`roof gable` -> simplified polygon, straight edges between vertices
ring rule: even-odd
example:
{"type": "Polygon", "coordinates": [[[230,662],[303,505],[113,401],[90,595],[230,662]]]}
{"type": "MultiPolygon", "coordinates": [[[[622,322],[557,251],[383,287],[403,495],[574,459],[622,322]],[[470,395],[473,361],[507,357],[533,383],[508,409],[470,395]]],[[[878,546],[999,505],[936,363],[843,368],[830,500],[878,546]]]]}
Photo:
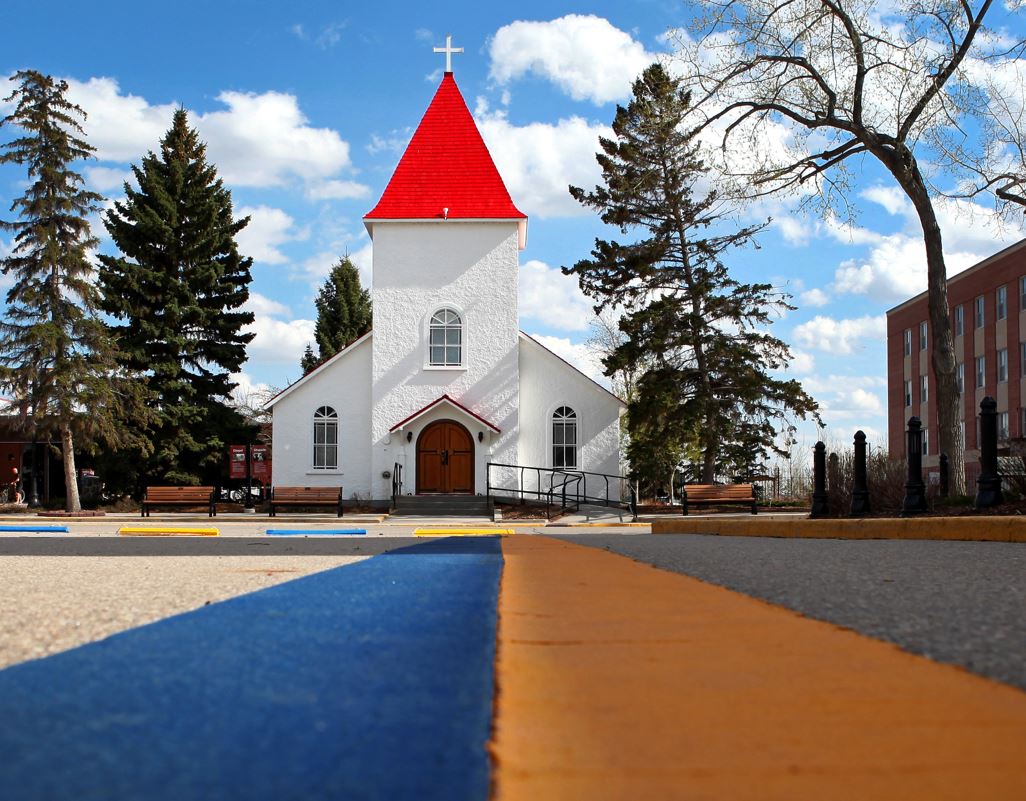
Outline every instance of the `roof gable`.
{"type": "Polygon", "coordinates": [[[625,409],[627,405],[625,401],[582,371],[574,365],[544,345],[536,339],[523,331],[519,331],[520,339],[531,343],[570,369],[591,386],[595,390],[608,396],[618,403],[621,408],[625,409]]]}
{"type": "Polygon", "coordinates": [[[444,404],[449,406],[463,413],[487,427],[494,433],[502,433],[499,427],[452,398],[447,393],[443,395],[397,423],[390,428],[391,433],[406,426],[438,406],[444,404]]]}
{"type": "Polygon", "coordinates": [[[377,205],[366,215],[365,220],[406,219],[525,219],[525,215],[516,208],[451,73],[446,73],[377,205]]]}
{"type": "Polygon", "coordinates": [[[279,392],[264,404],[264,409],[269,409],[301,386],[321,375],[332,365],[346,356],[372,337],[372,330],[368,332],[351,342],[341,350],[329,358],[321,362],[317,367],[294,382],[279,392]]]}

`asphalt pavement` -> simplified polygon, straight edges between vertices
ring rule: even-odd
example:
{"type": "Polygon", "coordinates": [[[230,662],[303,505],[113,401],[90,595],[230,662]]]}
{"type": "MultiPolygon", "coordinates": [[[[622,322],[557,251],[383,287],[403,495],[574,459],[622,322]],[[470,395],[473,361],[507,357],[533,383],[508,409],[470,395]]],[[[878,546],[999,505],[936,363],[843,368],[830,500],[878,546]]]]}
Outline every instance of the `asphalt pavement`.
{"type": "Polygon", "coordinates": [[[610,550],[652,565],[714,583],[895,644],[911,652],[1026,689],[1026,545],[1010,543],[875,540],[864,541],[812,540],[688,535],[650,535],[622,536],[578,534],[564,538],[576,543],[610,550]]]}

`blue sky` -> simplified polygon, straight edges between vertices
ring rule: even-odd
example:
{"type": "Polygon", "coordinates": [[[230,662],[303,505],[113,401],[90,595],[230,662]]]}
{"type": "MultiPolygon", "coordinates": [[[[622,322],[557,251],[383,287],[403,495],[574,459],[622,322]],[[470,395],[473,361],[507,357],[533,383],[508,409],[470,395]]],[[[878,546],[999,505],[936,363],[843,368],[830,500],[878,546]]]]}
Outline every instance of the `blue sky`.
{"type": "MultiPolygon", "coordinates": [[[[454,56],[455,76],[516,202],[530,217],[529,247],[521,255],[521,326],[593,373],[596,361],[586,350],[590,305],[558,268],[587,256],[602,225],[567,195],[566,184],[593,186],[600,177],[594,159],[598,135],[607,133],[617,103],[629,99],[631,81],[653,58],[672,52],[665,33],[688,22],[687,5],[659,0],[576,3],[359,3],[181,0],[173,5],[125,2],[20,4],[7,15],[0,39],[0,76],[28,67],[69,79],[73,98],[90,114],[86,128],[99,160],[82,168],[90,184],[108,198],[117,198],[129,165],[156,146],[178,104],[186,107],[233,194],[236,209],[253,217],[239,244],[255,261],[252,286],[256,336],[241,381],[244,386],[283,386],[300,375],[297,359],[312,336],[314,294],[334,259],[350,253],[369,281],[370,246],[360,218],[374,205],[439,82],[444,58],[431,52],[449,32],[466,53],[454,56]]],[[[830,438],[846,442],[857,426],[866,429],[874,443],[885,444],[884,311],[925,286],[925,264],[918,226],[892,184],[870,163],[855,165],[857,182],[851,198],[858,215],[855,226],[798,213],[784,201],[746,211],[749,220],[772,214],[775,222],[760,238],[761,249],[738,253],[728,264],[742,281],[772,281],[790,290],[798,307],[773,327],[796,351],[791,371],[822,404],[830,438]]],[[[997,227],[986,209],[964,205],[941,212],[951,272],[966,267],[1024,235],[1018,226],[997,227]]],[[[12,166],[0,168],[0,210],[20,193],[24,175],[12,166]]],[[[1023,23],[1010,17],[999,20],[1021,36],[1023,23]]],[[[0,233],[0,257],[10,242],[0,233]]]]}

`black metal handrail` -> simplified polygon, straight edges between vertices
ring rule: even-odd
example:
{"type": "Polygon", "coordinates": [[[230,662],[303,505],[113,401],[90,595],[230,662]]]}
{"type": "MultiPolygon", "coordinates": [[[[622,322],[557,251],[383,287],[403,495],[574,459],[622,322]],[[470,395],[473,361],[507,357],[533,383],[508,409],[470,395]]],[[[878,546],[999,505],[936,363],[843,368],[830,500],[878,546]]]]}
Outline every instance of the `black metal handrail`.
{"type": "Polygon", "coordinates": [[[403,484],[402,477],[403,467],[401,463],[395,462],[392,474],[392,509],[397,508],[397,499],[402,493],[403,484]]]}
{"type": "Polygon", "coordinates": [[[633,519],[637,519],[637,501],[634,484],[625,476],[561,468],[552,468],[488,462],[486,466],[486,495],[493,504],[497,494],[511,495],[523,503],[530,497],[546,502],[546,519],[551,519],[555,507],[563,514],[572,506],[576,512],[583,503],[630,510],[633,519]],[[517,486],[511,487],[502,483],[493,483],[492,468],[517,471],[517,486]],[[525,472],[533,473],[536,481],[534,490],[525,486],[525,472]],[[599,483],[604,489],[604,495],[589,495],[589,487],[599,483]],[[615,496],[610,494],[613,487],[617,488],[615,496]],[[547,480],[547,489],[543,478],[547,480]]]}

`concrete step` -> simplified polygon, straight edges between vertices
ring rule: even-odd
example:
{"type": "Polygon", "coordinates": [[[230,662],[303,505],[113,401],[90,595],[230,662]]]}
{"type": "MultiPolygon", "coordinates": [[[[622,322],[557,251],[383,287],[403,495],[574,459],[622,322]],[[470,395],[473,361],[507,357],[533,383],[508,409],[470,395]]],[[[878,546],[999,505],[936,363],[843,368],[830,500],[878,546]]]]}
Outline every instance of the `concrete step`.
{"type": "Polygon", "coordinates": [[[481,496],[457,495],[423,495],[421,496],[402,496],[397,499],[397,507],[393,515],[478,516],[484,516],[490,513],[488,500],[481,496]]]}

